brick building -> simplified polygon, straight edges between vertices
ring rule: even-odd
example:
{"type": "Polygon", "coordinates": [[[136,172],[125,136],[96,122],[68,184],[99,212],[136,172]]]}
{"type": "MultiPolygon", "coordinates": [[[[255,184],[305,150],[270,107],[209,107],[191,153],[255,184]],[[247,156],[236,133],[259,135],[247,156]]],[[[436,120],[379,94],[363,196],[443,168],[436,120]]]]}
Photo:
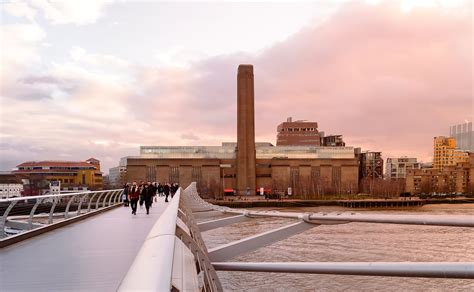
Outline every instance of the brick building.
{"type": "Polygon", "coordinates": [[[100,170],[100,161],[93,158],[91,158],[85,161],[30,161],[19,164],[13,172],[18,178],[26,179],[30,181],[42,181],[46,182],[55,181],[59,181],[62,188],[75,187],[87,187],[93,190],[103,189],[103,181],[102,174],[100,170]]]}
{"type": "Polygon", "coordinates": [[[418,194],[441,193],[449,194],[456,193],[472,193],[474,189],[474,153],[470,153],[468,157],[468,161],[459,163],[441,168],[432,168],[412,169],[407,171],[406,186],[406,191],[416,195],[418,194]]]}
{"type": "Polygon", "coordinates": [[[401,157],[397,158],[387,158],[386,163],[386,170],[385,177],[391,179],[397,179],[406,178],[407,172],[410,169],[421,169],[421,163],[417,162],[417,158],[401,157]]]}
{"type": "MultiPolygon", "coordinates": [[[[184,186],[196,180],[202,194],[215,195],[222,193],[222,189],[234,189],[240,194],[246,194],[248,190],[253,195],[256,189],[261,187],[270,188],[273,192],[286,193],[290,187],[293,194],[354,193],[358,192],[358,163],[354,155],[354,147],[289,146],[273,145],[269,143],[255,143],[253,76],[253,67],[249,65],[240,65],[238,70],[237,85],[237,143],[224,143],[220,146],[141,146],[140,155],[121,158],[127,168],[127,181],[146,181],[177,182],[184,186]]],[[[298,131],[287,131],[292,132],[317,134],[317,123],[301,122],[298,127],[298,131]]],[[[281,125],[285,133],[289,126],[281,125]]],[[[311,139],[315,138],[319,141],[319,136],[313,135],[311,139]]],[[[312,145],[319,145],[315,139],[312,145]]],[[[296,127],[291,120],[287,122],[296,127]]]]}
{"type": "Polygon", "coordinates": [[[303,120],[292,121],[292,117],[288,117],[286,122],[281,123],[277,128],[277,146],[321,146],[321,136],[318,130],[318,126],[317,122],[310,122],[303,120]]]}

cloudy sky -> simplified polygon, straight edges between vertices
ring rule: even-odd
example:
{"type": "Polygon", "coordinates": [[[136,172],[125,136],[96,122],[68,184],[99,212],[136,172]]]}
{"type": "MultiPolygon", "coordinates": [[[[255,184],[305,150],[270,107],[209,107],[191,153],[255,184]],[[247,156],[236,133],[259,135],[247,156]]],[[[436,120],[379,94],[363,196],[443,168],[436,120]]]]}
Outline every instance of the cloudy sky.
{"type": "Polygon", "coordinates": [[[256,100],[256,140],[275,142],[277,124],[289,117],[316,121],[326,134],[342,134],[349,145],[383,152],[384,157],[406,155],[429,161],[432,155],[432,140],[435,135],[448,135],[449,126],[473,120],[473,7],[470,1],[446,0],[394,0],[286,2],[211,2],[103,1],[1,0],[0,141],[0,170],[7,170],[26,160],[84,160],[92,156],[101,160],[104,170],[117,165],[120,157],[138,154],[140,145],[219,145],[223,141],[236,141],[236,70],[240,63],[254,64],[256,100]]]}

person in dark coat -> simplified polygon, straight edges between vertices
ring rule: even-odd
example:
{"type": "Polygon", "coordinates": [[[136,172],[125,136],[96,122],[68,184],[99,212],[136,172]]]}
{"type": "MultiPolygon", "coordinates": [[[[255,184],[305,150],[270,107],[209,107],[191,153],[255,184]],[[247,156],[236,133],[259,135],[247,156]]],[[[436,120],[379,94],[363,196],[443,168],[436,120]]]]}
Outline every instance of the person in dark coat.
{"type": "Polygon", "coordinates": [[[146,214],[148,215],[149,213],[149,209],[151,205],[151,202],[153,198],[153,188],[152,186],[148,184],[144,184],[144,186],[141,193],[146,210],[146,214]]]}
{"type": "Polygon", "coordinates": [[[132,214],[135,215],[136,215],[137,205],[140,195],[140,189],[136,182],[133,182],[133,184],[131,188],[129,189],[128,198],[130,202],[130,205],[132,210],[132,214]]]}
{"type": "Polygon", "coordinates": [[[140,193],[139,204],[141,209],[143,209],[144,199],[143,194],[143,190],[146,184],[142,181],[140,185],[140,193]]]}
{"type": "Polygon", "coordinates": [[[160,196],[160,197],[164,195],[164,190],[163,186],[159,181],[158,186],[158,196],[160,196]]]}
{"type": "Polygon", "coordinates": [[[123,187],[123,191],[122,200],[124,207],[128,207],[129,205],[128,195],[130,186],[129,185],[127,182],[123,187]]]}
{"type": "Polygon", "coordinates": [[[151,183],[151,186],[150,184],[152,191],[153,194],[152,197],[150,204],[150,207],[152,207],[154,201],[156,202],[157,185],[157,184],[155,181],[154,183],[151,183]]]}
{"type": "Polygon", "coordinates": [[[164,183],[163,190],[165,197],[165,202],[168,202],[168,197],[170,194],[170,186],[167,182],[165,185],[164,183]]]}
{"type": "Polygon", "coordinates": [[[171,188],[170,192],[171,190],[171,197],[173,198],[175,194],[179,188],[179,185],[177,183],[173,183],[175,184],[172,184],[171,188]]]}

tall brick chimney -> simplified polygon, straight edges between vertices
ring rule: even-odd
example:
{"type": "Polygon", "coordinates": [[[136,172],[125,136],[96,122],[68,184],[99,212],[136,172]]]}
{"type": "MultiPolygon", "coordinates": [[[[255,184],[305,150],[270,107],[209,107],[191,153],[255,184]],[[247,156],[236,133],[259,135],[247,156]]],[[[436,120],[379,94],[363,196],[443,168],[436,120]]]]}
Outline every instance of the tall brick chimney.
{"type": "Polygon", "coordinates": [[[248,188],[251,195],[255,195],[256,187],[256,160],[255,137],[255,123],[254,118],[255,114],[254,105],[254,78],[252,65],[239,65],[238,69],[237,84],[237,171],[237,191],[239,195],[245,195],[248,188]]]}

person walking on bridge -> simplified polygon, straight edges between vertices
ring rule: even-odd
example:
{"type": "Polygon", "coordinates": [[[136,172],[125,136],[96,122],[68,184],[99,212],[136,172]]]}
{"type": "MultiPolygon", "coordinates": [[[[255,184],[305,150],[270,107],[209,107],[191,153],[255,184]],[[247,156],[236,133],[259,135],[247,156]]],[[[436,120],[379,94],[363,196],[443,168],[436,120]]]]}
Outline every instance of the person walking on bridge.
{"type": "Polygon", "coordinates": [[[170,186],[167,182],[165,185],[164,183],[163,190],[165,197],[165,202],[168,202],[168,197],[170,194],[170,186]]]}
{"type": "Polygon", "coordinates": [[[146,209],[146,213],[148,216],[149,212],[149,209],[151,205],[151,202],[153,198],[153,194],[154,190],[152,186],[148,184],[144,184],[141,194],[142,199],[146,209]]]}
{"type": "Polygon", "coordinates": [[[159,181],[158,186],[158,195],[159,197],[164,196],[164,190],[163,186],[159,181]]]}
{"type": "Polygon", "coordinates": [[[136,182],[133,182],[133,184],[130,190],[129,191],[129,197],[130,205],[132,210],[132,214],[135,215],[136,215],[137,205],[140,195],[140,188],[138,187],[136,182]]]}
{"type": "Polygon", "coordinates": [[[171,193],[171,197],[172,199],[179,188],[179,185],[177,183],[173,183],[170,189],[171,193]]]}
{"type": "Polygon", "coordinates": [[[129,205],[129,201],[128,197],[129,189],[130,188],[129,183],[126,183],[123,187],[123,191],[122,200],[124,207],[128,207],[129,205]]]}
{"type": "Polygon", "coordinates": [[[140,190],[139,195],[140,193],[139,200],[140,209],[143,209],[144,199],[143,194],[143,190],[145,187],[146,183],[143,181],[142,181],[139,187],[140,190]]]}

